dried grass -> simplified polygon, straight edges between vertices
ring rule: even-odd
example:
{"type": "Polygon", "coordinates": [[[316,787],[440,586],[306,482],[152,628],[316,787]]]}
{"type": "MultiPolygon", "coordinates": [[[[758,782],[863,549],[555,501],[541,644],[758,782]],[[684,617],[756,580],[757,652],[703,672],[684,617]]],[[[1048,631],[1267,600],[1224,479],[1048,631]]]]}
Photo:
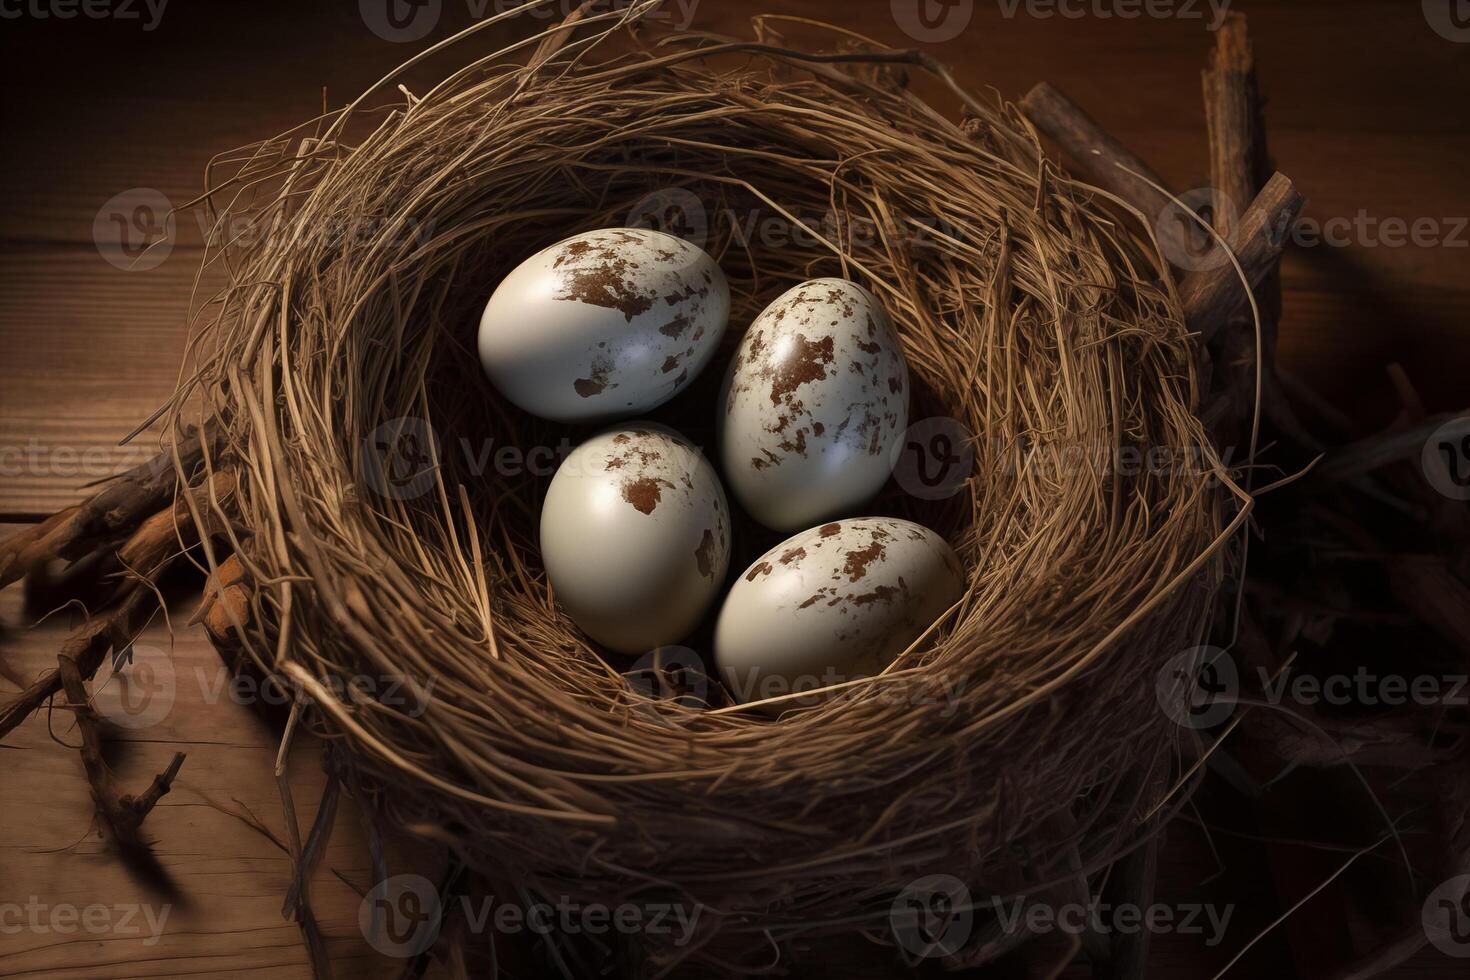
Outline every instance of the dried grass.
{"type": "Polygon", "coordinates": [[[1102,867],[1146,832],[1188,734],[1159,710],[1154,684],[1167,659],[1201,641],[1235,519],[1220,465],[1197,419],[1192,346],[1154,246],[1043,157],[1032,129],[1011,106],[964,96],[966,119],[957,125],[899,83],[902,70],[941,71],[922,55],[869,48],[834,30],[836,53],[818,57],[783,48],[763,21],[756,42],[630,29],[638,5],[473,61],[423,95],[380,109],[394,75],[350,107],[232,157],[233,174],[209,188],[221,220],[207,261],[227,266],[230,285],[201,310],[195,373],[179,390],[174,420],[217,419],[228,447],[209,462],[241,469],[238,508],[249,534],[234,544],[256,591],[246,649],[261,666],[313,696],[310,725],[342,743],[382,813],[537,893],[605,902],[672,900],[707,904],[693,945],[651,950],[650,969],[697,962],[718,972],[763,968],[791,938],[858,929],[885,943],[893,893],[923,874],[958,874],[977,893],[1015,893],[1050,879],[1102,867]],[[643,697],[557,613],[534,547],[542,479],[476,473],[461,453],[444,452],[430,494],[396,501],[372,492],[363,477],[370,433],[392,418],[428,418],[446,447],[461,437],[523,447],[555,444],[565,431],[516,414],[482,380],[472,344],[479,308],[500,275],[538,248],[577,231],[622,223],[635,201],[670,186],[688,190],[711,215],[708,243],[733,285],[732,335],[780,291],[809,276],[847,275],[876,293],[894,318],[925,411],[952,414],[976,434],[974,475],[960,496],[936,505],[890,493],[878,505],[946,533],[970,572],[967,596],[884,676],[849,686],[820,706],[773,719],[747,711],[706,711],[643,697]],[[756,209],[799,217],[832,213],[836,223],[777,245],[745,244],[723,215],[756,209]],[[421,711],[340,695],[342,677],[404,677],[433,692],[421,711]],[[1068,449],[1170,451],[1175,465],[1133,473],[1098,465],[1044,466],[1068,449]],[[913,220],[959,230],[915,239],[913,220]]]}

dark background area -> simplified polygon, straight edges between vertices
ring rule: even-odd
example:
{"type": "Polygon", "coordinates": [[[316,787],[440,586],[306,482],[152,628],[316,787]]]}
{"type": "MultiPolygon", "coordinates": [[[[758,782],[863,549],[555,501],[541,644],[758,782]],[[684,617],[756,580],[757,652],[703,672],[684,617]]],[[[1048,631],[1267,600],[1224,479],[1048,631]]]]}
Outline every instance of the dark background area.
{"type": "MultiPolygon", "coordinates": [[[[66,6],[27,0],[1,7],[4,154],[0,162],[0,372],[0,447],[9,453],[0,483],[0,524],[22,524],[76,500],[81,486],[135,460],[115,444],[174,388],[200,256],[200,209],[190,206],[210,159],[345,102],[421,48],[471,21],[476,4],[443,0],[441,18],[424,40],[396,44],[370,31],[357,0],[306,3],[169,0],[158,19],[139,1],[106,17],[56,16],[66,6]],[[97,239],[114,196],[138,187],[156,190],[180,211],[171,248],[153,269],[128,271],[105,261],[97,239]]],[[[1470,43],[1442,36],[1417,0],[1239,0],[1231,9],[1249,14],[1274,160],[1309,198],[1305,214],[1315,222],[1347,221],[1347,244],[1291,249],[1285,261],[1280,364],[1367,430],[1388,422],[1400,404],[1386,367],[1397,362],[1432,411],[1461,410],[1470,399],[1470,181],[1470,43]],[[1381,235],[1386,220],[1432,220],[1440,245],[1388,244],[1381,235]]],[[[263,837],[213,807],[235,800],[279,823],[271,734],[220,706],[180,704],[155,745],[140,748],[135,774],[158,770],[153,756],[188,747],[194,761],[153,820],[166,860],[196,897],[163,942],[0,933],[0,972],[30,976],[307,973],[297,931],[278,914],[289,862],[263,837]]],[[[1212,43],[1208,6],[1192,4],[1203,18],[1100,17],[1097,2],[1072,5],[1085,15],[1039,17],[998,0],[975,0],[969,26],[946,42],[921,45],[903,32],[887,0],[777,0],[771,9],[829,21],[896,46],[920,46],[954,67],[962,83],[1017,99],[1042,79],[1070,94],[1179,190],[1208,184],[1208,163],[1199,77],[1212,43]]],[[[1228,903],[1236,909],[1224,941],[1211,947],[1198,936],[1156,936],[1152,978],[1211,978],[1256,934],[1334,873],[1351,851],[1381,836],[1351,778],[1337,770],[1301,776],[1252,796],[1254,760],[1223,754],[1196,806],[1171,828],[1163,854],[1159,901],[1228,903]]],[[[140,900],[137,886],[112,869],[96,840],[66,852],[86,828],[87,795],[73,756],[47,738],[44,717],[23,728],[8,759],[0,826],[0,878],[11,892],[74,902],[140,900]]],[[[1392,931],[1393,895],[1404,883],[1389,851],[1378,851],[1308,903],[1232,968],[1233,977],[1323,976],[1392,931]]],[[[366,950],[356,926],[357,896],[328,874],[314,897],[323,927],[347,968],[391,975],[398,966],[366,950]]],[[[8,637],[10,673],[25,677],[55,651],[60,623],[8,637]]],[[[693,5],[695,26],[743,35],[752,5],[708,0],[693,5]]],[[[323,866],[366,873],[355,817],[345,816],[323,866]]],[[[1427,949],[1386,976],[1405,979],[1464,976],[1463,963],[1427,949]]],[[[496,49],[512,32],[491,30],[410,75],[431,80],[463,59],[496,49]]],[[[213,659],[204,639],[177,622],[183,663],[213,659]]],[[[13,594],[0,603],[0,620],[24,623],[13,594]]],[[[320,774],[303,776],[301,800],[316,798],[320,774]]]]}

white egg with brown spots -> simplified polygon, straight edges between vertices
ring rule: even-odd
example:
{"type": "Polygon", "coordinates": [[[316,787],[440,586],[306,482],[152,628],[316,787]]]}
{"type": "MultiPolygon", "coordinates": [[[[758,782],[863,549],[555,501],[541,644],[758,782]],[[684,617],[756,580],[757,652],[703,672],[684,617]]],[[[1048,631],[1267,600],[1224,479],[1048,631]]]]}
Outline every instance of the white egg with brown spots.
{"type": "Polygon", "coordinates": [[[665,233],[635,228],[611,228],[579,234],[551,246],[523,261],[500,282],[484,309],[479,328],[478,347],[483,369],[497,389],[518,408],[559,423],[607,420],[641,413],[670,400],[698,374],[714,355],[728,318],[730,289],[715,260],[698,247],[665,233]]]}
{"type": "Polygon", "coordinates": [[[747,702],[808,692],[881,672],[964,594],[965,578],[959,559],[944,539],[921,525],[898,519],[867,517],[833,522],[793,535],[752,564],[733,584],[720,612],[714,638],[716,664],[723,682],[737,701],[747,702]]]}
{"type": "Polygon", "coordinates": [[[732,360],[721,397],[720,452],[723,471],[737,501],[760,522],[776,530],[794,530],[854,510],[873,496],[887,480],[892,468],[892,450],[907,425],[909,382],[907,368],[889,318],[873,294],[851,282],[831,278],[808,281],[782,294],[751,323],[732,360]]]}
{"type": "Polygon", "coordinates": [[[556,599],[570,618],[592,639],[616,652],[638,654],[682,639],[695,629],[723,584],[728,567],[730,544],[729,508],[714,469],[697,447],[664,426],[642,422],[602,432],[575,448],[554,474],[540,513],[541,557],[556,599]]]}

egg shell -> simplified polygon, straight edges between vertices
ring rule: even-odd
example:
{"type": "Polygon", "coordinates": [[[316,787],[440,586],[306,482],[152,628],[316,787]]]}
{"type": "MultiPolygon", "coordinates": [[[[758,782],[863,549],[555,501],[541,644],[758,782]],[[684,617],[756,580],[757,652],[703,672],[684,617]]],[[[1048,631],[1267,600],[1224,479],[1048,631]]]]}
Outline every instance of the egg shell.
{"type": "Polygon", "coordinates": [[[598,433],[571,452],[552,478],[541,512],[540,541],[543,562],[556,598],[570,618],[593,639],[616,652],[639,653],[683,639],[695,628],[725,581],[730,551],[730,511],[716,473],[702,453],[680,435],[655,423],[639,422],[598,433]]]}
{"type": "Polygon", "coordinates": [[[756,519],[772,529],[792,531],[857,509],[880,489],[892,471],[893,449],[907,426],[909,385],[907,368],[887,313],[866,289],[842,279],[812,279],[782,294],[753,321],[736,350],[724,382],[719,426],[721,466],[735,499],[756,519]]]}
{"type": "Polygon", "coordinates": [[[941,537],[921,525],[898,519],[867,517],[833,522],[798,533],[766,553],[736,580],[721,609],[715,632],[715,658],[722,679],[735,698],[741,702],[813,690],[880,672],[964,593],[964,574],[957,556],[941,537]]]}
{"type": "Polygon", "coordinates": [[[583,233],[557,243],[525,260],[500,282],[483,311],[478,336],[479,355],[486,374],[501,393],[522,410],[559,422],[598,421],[638,414],[668,401],[704,368],[715,353],[728,318],[730,300],[727,280],[714,260],[700,248],[665,233],[635,228],[612,228],[583,233]]]}

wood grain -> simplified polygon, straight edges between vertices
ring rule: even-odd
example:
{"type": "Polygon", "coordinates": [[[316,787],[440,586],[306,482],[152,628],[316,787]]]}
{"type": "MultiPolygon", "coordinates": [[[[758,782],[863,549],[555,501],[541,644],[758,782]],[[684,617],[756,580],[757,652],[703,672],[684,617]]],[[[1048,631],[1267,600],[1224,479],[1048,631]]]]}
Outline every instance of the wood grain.
{"type": "MultiPolygon", "coordinates": [[[[156,31],[110,21],[6,21],[7,57],[0,60],[8,151],[0,159],[7,204],[0,217],[0,515],[41,515],[81,498],[80,485],[137,463],[151,445],[123,451],[114,444],[173,389],[202,235],[197,209],[176,215],[173,248],[157,269],[124,272],[105,261],[94,240],[93,225],[107,200],[128,188],[155,188],[177,207],[188,204],[211,156],[276,133],[352,96],[423,44],[389,44],[365,29],[355,0],[316,4],[170,5],[156,31]]],[[[147,730],[129,733],[118,775],[128,786],[144,784],[179,749],[189,754],[178,781],[144,825],[181,893],[158,944],[135,935],[0,931],[0,973],[23,976],[306,976],[307,964],[298,929],[279,914],[289,876],[288,859],[272,843],[212,806],[242,802],[280,834],[284,826],[271,770],[278,735],[246,707],[218,698],[218,660],[199,629],[180,629],[171,648],[177,692],[171,710],[147,730]]],[[[1308,219],[1440,218],[1445,232],[1470,211],[1462,161],[1470,157],[1468,48],[1435,36],[1414,4],[1395,0],[1300,0],[1291,4],[1238,1],[1249,16],[1274,160],[1309,198],[1308,219]]],[[[1470,366],[1468,248],[1372,245],[1359,236],[1349,246],[1299,249],[1286,255],[1280,349],[1283,365],[1361,420],[1385,420],[1397,404],[1383,365],[1399,360],[1434,410],[1460,409],[1470,366]]],[[[992,86],[1013,100],[1044,79],[1079,98],[1101,124],[1179,189],[1205,186],[1210,171],[1197,78],[1213,40],[1200,21],[1119,18],[1004,16],[1009,5],[977,0],[970,26],[956,39],[927,47],[972,87],[992,86]]],[[[161,902],[156,893],[128,877],[89,829],[90,803],[78,753],[52,739],[43,716],[30,719],[0,749],[7,764],[0,815],[0,899],[81,905],[161,902]]],[[[1211,976],[1274,914],[1245,848],[1215,880],[1211,845],[1196,827],[1172,830],[1160,859],[1160,900],[1232,903],[1239,912],[1223,944],[1205,948],[1199,936],[1156,935],[1149,976],[1182,980],[1211,976]]],[[[340,975],[388,975],[401,967],[371,952],[356,926],[358,897],[331,872],[366,882],[368,859],[355,807],[346,804],[311,892],[340,975]]],[[[67,623],[64,615],[32,630],[15,589],[0,594],[0,696],[52,665],[67,623]]],[[[884,3],[780,0],[784,12],[830,20],[897,46],[911,46],[884,3]]],[[[315,745],[303,739],[290,760],[301,819],[309,822],[323,785],[315,745]]],[[[746,4],[697,4],[696,25],[733,33],[747,30],[746,4]]],[[[1403,980],[1445,976],[1448,961],[1428,949],[1386,975],[1403,980]]],[[[1242,963],[1239,975],[1285,975],[1269,940],[1242,963]]],[[[438,37],[468,21],[470,5],[447,0],[438,37]]],[[[56,712],[51,731],[73,744],[68,719],[56,712]]],[[[148,633],[149,645],[171,649],[160,621],[148,633]]],[[[491,51],[497,38],[486,36],[465,54],[491,51]]]]}
{"type": "MultiPolygon", "coordinates": [[[[221,13],[200,5],[177,5],[151,34],[109,23],[19,23],[29,42],[0,72],[13,91],[35,89],[29,67],[65,57],[75,70],[57,79],[45,99],[22,99],[7,108],[7,128],[25,134],[26,151],[0,160],[12,204],[0,210],[0,339],[27,364],[0,386],[0,515],[35,517],[77,500],[77,484],[123,468],[131,456],[113,444],[172,390],[204,217],[197,207],[177,215],[175,245],[161,265],[147,271],[121,271],[104,260],[93,241],[93,222],[109,197],[133,187],[155,188],[180,207],[198,192],[209,157],[293,126],[328,104],[339,104],[416,48],[383,41],[364,28],[354,3],[292,8],[290,32],[264,6],[221,13]],[[241,82],[261,75],[260,44],[278,52],[260,85],[241,82]]],[[[1436,409],[1458,409],[1470,358],[1462,327],[1470,318],[1470,229],[1461,228],[1452,246],[1385,246],[1371,229],[1388,219],[1436,219],[1445,238],[1470,211],[1470,190],[1457,163],[1470,157],[1462,108],[1470,99],[1470,72],[1463,71],[1464,48],[1435,36],[1413,4],[1385,2],[1237,4],[1250,13],[1258,71],[1271,98],[1265,111],[1276,163],[1308,197],[1307,220],[1363,222],[1369,233],[1348,232],[1349,247],[1319,246],[1288,255],[1285,275],[1291,295],[1281,333],[1283,366],[1369,422],[1385,422],[1397,404],[1381,370],[1390,349],[1436,409]]],[[[980,2],[960,37],[931,47],[970,86],[1017,98],[1042,79],[1074,94],[1097,120],[1180,190],[1207,185],[1209,166],[1197,80],[1213,40],[1199,21],[1049,17],[1005,16],[1003,5],[980,2]]],[[[823,0],[789,0],[780,6],[794,15],[836,18],[847,27],[897,45],[912,46],[883,3],[838,9],[823,0]]],[[[698,24],[732,32],[746,30],[744,9],[708,4],[696,7],[698,24]]],[[[441,28],[466,22],[467,6],[448,1],[441,28]]]]}
{"type": "MultiPolygon", "coordinates": [[[[238,811],[243,804],[284,840],[284,818],[272,771],[280,735],[229,694],[222,665],[200,630],[190,629],[170,638],[161,617],[144,634],[133,666],[144,665],[133,680],[114,678],[94,697],[105,715],[134,724],[123,728],[112,759],[121,785],[139,790],[181,750],[189,755],[170,793],[161,800],[142,828],[178,893],[172,896],[130,877],[92,825],[93,808],[70,718],[61,710],[31,718],[5,740],[4,806],[0,808],[0,901],[24,907],[8,913],[7,926],[25,917],[27,928],[0,931],[0,972],[6,976],[67,977],[309,975],[297,926],[280,916],[290,872],[288,857],[265,837],[216,807],[238,811]],[[106,906],[105,928],[67,932],[45,925],[55,908],[106,906]],[[163,935],[154,941],[145,915],[163,923],[163,935]],[[39,909],[41,928],[30,928],[29,904],[39,909]],[[124,923],[123,909],[146,906],[124,923]]],[[[315,908],[342,974],[389,975],[402,967],[368,948],[358,927],[359,896],[333,873],[366,884],[372,876],[358,811],[350,802],[343,806],[312,890],[315,908]]],[[[25,630],[19,590],[0,592],[0,621],[6,624],[3,649],[4,673],[26,681],[52,666],[70,615],[63,613],[41,626],[25,630]]],[[[309,826],[324,784],[317,743],[305,738],[292,749],[290,771],[300,821],[309,826]]],[[[188,620],[193,599],[170,614],[176,625],[188,620]]],[[[0,698],[12,697],[17,684],[0,678],[0,698]]]]}

